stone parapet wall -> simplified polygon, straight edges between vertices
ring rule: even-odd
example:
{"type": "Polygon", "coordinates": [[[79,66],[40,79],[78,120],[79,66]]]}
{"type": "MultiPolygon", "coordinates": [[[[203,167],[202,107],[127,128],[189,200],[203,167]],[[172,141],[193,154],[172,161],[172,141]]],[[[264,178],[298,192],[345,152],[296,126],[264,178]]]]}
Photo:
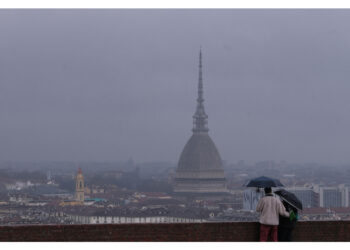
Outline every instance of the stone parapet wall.
{"type": "MultiPolygon", "coordinates": [[[[254,222],[229,222],[225,223],[191,223],[169,224],[110,224],[88,225],[44,225],[22,226],[0,226],[0,241],[134,241],[142,241],[146,242],[153,241],[224,241],[235,242],[258,241],[259,233],[259,224],[254,222]]],[[[297,226],[294,232],[294,241],[350,241],[350,221],[314,221],[312,222],[298,222],[297,226]]]]}

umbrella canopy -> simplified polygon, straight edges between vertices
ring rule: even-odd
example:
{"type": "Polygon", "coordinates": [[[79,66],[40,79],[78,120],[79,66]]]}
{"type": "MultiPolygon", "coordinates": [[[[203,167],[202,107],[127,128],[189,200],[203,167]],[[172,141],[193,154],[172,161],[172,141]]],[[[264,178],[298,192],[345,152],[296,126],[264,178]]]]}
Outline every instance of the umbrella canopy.
{"type": "Polygon", "coordinates": [[[276,194],[282,198],[285,201],[294,207],[300,210],[302,210],[302,202],[297,198],[295,194],[290,192],[283,189],[277,191],[275,191],[275,195],[276,194]]]}
{"type": "Polygon", "coordinates": [[[246,186],[249,187],[256,187],[260,188],[271,187],[276,187],[283,186],[283,184],[277,179],[267,177],[263,176],[250,180],[246,186]]]}

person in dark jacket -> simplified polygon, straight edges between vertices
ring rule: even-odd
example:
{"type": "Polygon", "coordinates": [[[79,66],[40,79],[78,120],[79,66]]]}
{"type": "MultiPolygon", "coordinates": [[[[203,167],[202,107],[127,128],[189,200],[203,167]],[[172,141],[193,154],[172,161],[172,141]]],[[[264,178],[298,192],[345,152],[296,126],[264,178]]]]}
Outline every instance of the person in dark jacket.
{"type": "Polygon", "coordinates": [[[278,236],[278,241],[292,241],[292,232],[295,227],[298,217],[298,211],[297,209],[286,202],[284,201],[282,201],[282,203],[286,209],[291,215],[290,217],[289,218],[281,216],[279,217],[278,236]],[[294,215],[293,217],[292,215],[293,213],[294,215]]]}

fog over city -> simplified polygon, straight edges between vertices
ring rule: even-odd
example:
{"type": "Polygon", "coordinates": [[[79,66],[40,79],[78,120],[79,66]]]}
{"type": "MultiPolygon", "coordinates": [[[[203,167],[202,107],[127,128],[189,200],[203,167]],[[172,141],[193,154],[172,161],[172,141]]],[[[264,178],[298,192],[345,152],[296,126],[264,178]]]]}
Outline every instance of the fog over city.
{"type": "Polygon", "coordinates": [[[208,118],[209,133],[224,160],[228,162],[270,160],[294,162],[312,162],[337,164],[350,163],[350,69],[350,10],[0,10],[0,161],[125,161],[132,157],[136,162],[149,161],[167,161],[176,163],[186,142],[192,134],[192,119],[196,106],[198,75],[198,54],[201,46],[203,55],[204,104],[208,118]]]}

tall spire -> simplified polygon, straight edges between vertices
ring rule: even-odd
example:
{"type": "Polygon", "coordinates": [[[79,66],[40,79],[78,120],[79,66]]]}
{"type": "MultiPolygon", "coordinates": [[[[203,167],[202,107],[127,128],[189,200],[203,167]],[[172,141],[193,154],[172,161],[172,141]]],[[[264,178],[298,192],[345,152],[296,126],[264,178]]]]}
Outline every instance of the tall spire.
{"type": "Polygon", "coordinates": [[[203,88],[202,67],[202,52],[200,48],[199,57],[199,71],[198,88],[198,92],[197,105],[195,113],[193,116],[193,127],[192,131],[195,133],[206,132],[204,133],[208,132],[207,123],[207,119],[208,117],[205,112],[203,102],[204,102],[203,95],[203,88]]]}

